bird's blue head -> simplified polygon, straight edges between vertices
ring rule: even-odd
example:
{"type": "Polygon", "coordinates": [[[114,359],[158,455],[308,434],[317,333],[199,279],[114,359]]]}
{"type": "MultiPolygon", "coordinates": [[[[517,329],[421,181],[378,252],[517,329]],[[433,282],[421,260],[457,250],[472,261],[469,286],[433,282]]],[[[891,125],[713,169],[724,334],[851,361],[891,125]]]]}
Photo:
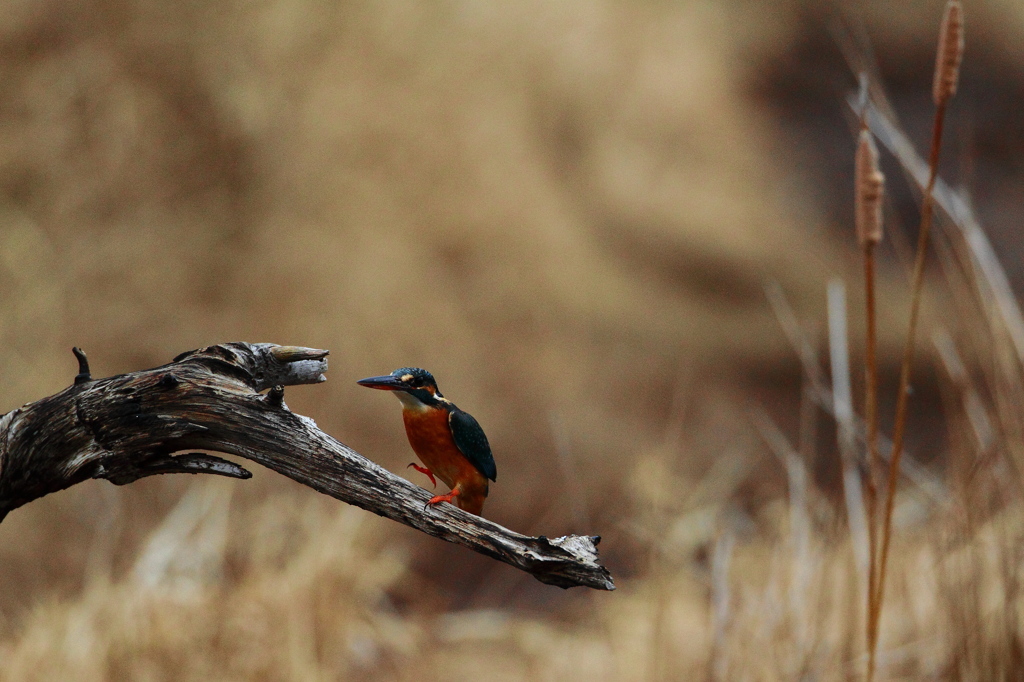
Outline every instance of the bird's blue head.
{"type": "Polygon", "coordinates": [[[394,370],[391,374],[366,378],[358,381],[360,385],[371,388],[394,391],[407,409],[424,409],[432,407],[439,407],[450,404],[442,395],[439,390],[432,374],[428,371],[420,368],[404,367],[394,370]]]}

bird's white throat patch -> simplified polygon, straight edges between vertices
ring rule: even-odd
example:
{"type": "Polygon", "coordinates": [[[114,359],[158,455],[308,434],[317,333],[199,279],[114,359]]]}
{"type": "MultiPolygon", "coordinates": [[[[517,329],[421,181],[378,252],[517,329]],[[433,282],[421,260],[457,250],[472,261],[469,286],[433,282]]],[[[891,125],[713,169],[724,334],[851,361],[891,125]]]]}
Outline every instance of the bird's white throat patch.
{"type": "Polygon", "coordinates": [[[420,411],[425,411],[431,409],[431,406],[423,402],[413,395],[404,391],[399,390],[392,393],[402,402],[404,409],[420,411]]]}
{"type": "MultiPolygon", "coordinates": [[[[399,390],[394,392],[396,396],[403,404],[403,408],[407,410],[424,411],[434,409],[440,409],[442,405],[450,405],[451,403],[438,392],[433,394],[429,403],[424,402],[414,394],[409,392],[399,390]]],[[[429,393],[431,389],[424,389],[429,393]]]]}

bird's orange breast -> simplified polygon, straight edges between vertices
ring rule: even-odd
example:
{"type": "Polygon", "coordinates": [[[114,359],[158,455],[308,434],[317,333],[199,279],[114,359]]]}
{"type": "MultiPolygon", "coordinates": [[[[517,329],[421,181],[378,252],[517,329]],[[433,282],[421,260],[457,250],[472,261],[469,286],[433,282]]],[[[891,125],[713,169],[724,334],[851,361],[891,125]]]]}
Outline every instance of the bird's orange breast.
{"type": "Polygon", "coordinates": [[[426,467],[451,488],[459,487],[464,501],[469,502],[469,497],[480,497],[480,505],[487,494],[488,484],[487,480],[457,447],[452,437],[447,410],[441,409],[405,409],[402,414],[411,446],[426,467]]]}

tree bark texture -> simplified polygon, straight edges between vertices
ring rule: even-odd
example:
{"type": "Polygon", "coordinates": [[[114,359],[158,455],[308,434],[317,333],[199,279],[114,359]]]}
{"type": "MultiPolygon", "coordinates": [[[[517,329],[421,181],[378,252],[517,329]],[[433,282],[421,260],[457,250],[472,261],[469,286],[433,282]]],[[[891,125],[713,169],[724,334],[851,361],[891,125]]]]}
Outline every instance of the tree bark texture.
{"type": "Polygon", "coordinates": [[[598,561],[596,546],[600,536],[533,537],[522,535],[446,503],[424,509],[429,493],[377,465],[320,430],[312,419],[291,412],[284,402],[284,386],[325,382],[328,351],[270,344],[227,343],[184,353],[165,366],[93,381],[84,352],[74,349],[80,365],[74,385],[58,393],[0,416],[0,521],[16,507],[91,478],[103,478],[121,486],[147,476],[166,473],[207,473],[245,479],[252,475],[240,465],[199,450],[220,452],[251,460],[320,492],[453,543],[457,543],[528,572],[542,582],[562,587],[583,586],[606,590],[615,589],[611,575],[598,561]]]}

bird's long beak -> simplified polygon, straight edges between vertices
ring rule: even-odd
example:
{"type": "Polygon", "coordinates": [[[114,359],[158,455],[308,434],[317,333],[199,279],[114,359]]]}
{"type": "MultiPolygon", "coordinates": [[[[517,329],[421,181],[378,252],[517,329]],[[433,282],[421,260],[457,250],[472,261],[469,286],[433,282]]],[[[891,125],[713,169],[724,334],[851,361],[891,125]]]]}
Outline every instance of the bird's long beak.
{"type": "Polygon", "coordinates": [[[371,388],[383,390],[400,390],[404,388],[403,384],[397,377],[390,375],[378,376],[362,379],[357,382],[359,385],[371,388]]]}

